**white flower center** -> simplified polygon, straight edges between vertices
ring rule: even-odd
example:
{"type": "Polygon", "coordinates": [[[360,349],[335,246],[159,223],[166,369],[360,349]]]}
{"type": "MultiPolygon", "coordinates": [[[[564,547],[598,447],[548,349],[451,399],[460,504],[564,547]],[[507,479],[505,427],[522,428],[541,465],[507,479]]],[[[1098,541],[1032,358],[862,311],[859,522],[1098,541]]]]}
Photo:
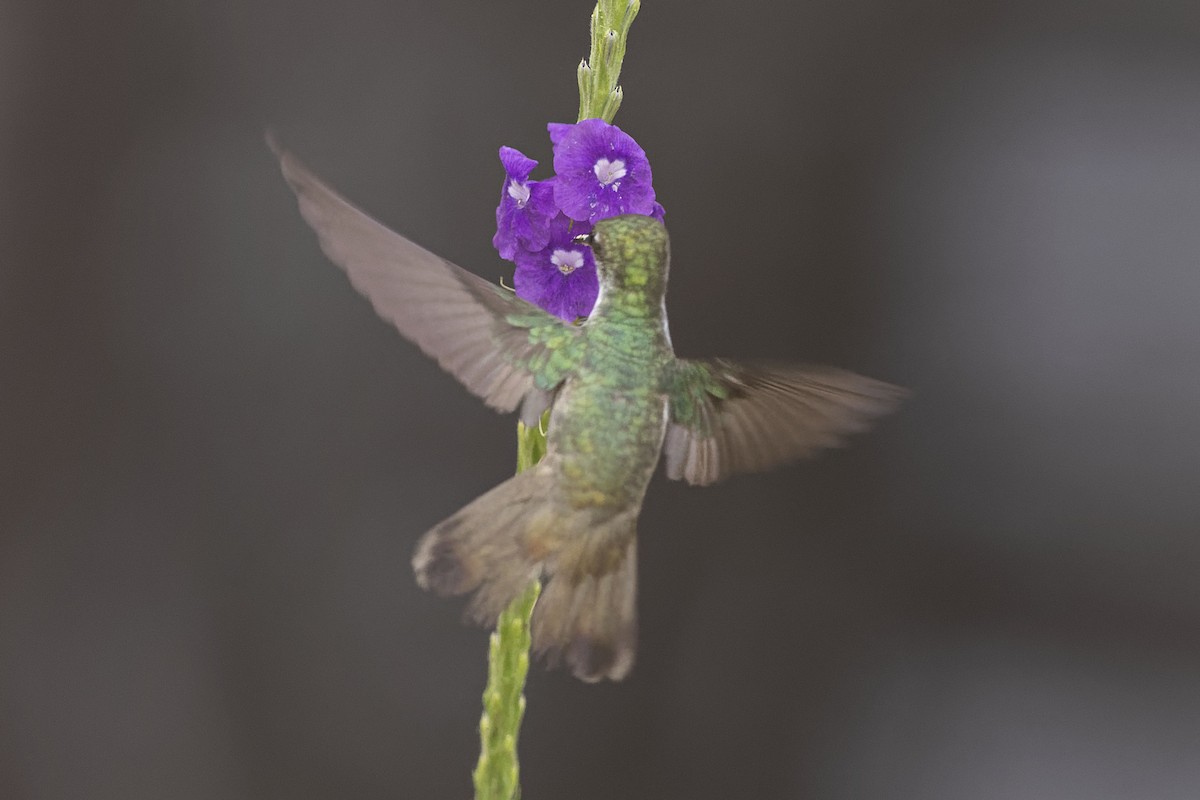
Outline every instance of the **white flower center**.
{"type": "Polygon", "coordinates": [[[519,208],[523,208],[528,201],[530,196],[530,190],[527,184],[518,181],[514,179],[511,180],[507,189],[508,194],[517,204],[519,208]]]}
{"type": "Polygon", "coordinates": [[[606,186],[620,179],[625,176],[627,171],[623,160],[617,159],[610,161],[606,158],[601,158],[594,164],[594,173],[601,184],[606,186]]]}
{"type": "Polygon", "coordinates": [[[551,257],[551,261],[563,275],[568,275],[583,266],[584,262],[584,257],[582,252],[577,250],[571,250],[555,249],[551,257]]]}

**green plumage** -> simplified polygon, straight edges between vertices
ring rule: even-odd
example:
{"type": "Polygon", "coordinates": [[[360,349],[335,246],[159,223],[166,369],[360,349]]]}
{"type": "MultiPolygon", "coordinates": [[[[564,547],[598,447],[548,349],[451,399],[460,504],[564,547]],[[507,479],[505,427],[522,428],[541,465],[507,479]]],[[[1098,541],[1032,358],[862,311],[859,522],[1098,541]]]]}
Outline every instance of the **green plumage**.
{"type": "Polygon", "coordinates": [[[894,406],[904,392],[888,384],[828,367],[759,365],[676,359],[669,337],[664,305],[670,248],[666,229],[652,217],[626,216],[599,221],[586,239],[596,258],[601,290],[595,307],[583,325],[567,324],[390,231],[343,200],[290,155],[277,149],[283,172],[326,253],[384,317],[490,405],[505,412],[519,408],[525,424],[536,424],[546,409],[551,409],[546,456],[540,463],[497,486],[425,534],[412,561],[420,585],[444,595],[472,594],[470,614],[488,626],[535,576],[546,582],[533,617],[533,645],[552,665],[563,661],[582,680],[621,679],[631,670],[636,646],[636,522],[649,481],[662,455],[668,476],[703,486],[737,472],[763,470],[836,444],[894,406]]]}

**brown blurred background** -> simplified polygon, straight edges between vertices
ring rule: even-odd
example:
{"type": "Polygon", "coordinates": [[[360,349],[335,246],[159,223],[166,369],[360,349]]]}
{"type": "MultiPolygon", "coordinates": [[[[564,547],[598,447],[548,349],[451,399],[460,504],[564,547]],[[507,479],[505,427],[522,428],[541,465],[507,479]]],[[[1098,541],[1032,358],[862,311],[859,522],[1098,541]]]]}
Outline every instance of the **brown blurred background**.
{"type": "MultiPolygon", "coordinates": [[[[813,462],[700,491],[656,478],[641,522],[641,653],[633,677],[622,685],[585,686],[560,673],[533,672],[521,749],[527,798],[1188,798],[1200,796],[1200,9],[1194,0],[739,2],[647,0],[632,33],[618,122],[648,150],[674,242],[671,329],[681,355],[761,356],[835,363],[914,388],[915,399],[871,436],[813,462]]],[[[426,596],[412,582],[409,555],[421,532],[512,472],[513,420],[494,415],[378,319],[320,253],[262,141],[267,125],[335,186],[388,224],[489,278],[509,274],[490,247],[503,143],[550,163],[546,121],[573,121],[590,2],[380,1],[36,2],[0,6],[0,798],[455,798],[470,794],[486,633],[459,624],[461,604],[426,596]]]]}

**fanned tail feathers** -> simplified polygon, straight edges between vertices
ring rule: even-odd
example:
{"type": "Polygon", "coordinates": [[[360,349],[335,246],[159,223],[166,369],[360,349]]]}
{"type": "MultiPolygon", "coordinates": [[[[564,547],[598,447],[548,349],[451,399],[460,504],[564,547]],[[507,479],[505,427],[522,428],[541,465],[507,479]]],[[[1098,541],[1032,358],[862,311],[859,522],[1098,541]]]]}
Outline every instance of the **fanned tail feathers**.
{"type": "Polygon", "coordinates": [[[443,596],[474,593],[468,608],[468,617],[482,625],[494,625],[500,613],[535,577],[547,581],[533,614],[533,649],[552,666],[565,663],[574,675],[585,681],[622,680],[632,668],[636,645],[636,510],[614,513],[594,508],[576,509],[559,498],[553,457],[495,487],[423,535],[412,563],[420,586],[443,596]]]}

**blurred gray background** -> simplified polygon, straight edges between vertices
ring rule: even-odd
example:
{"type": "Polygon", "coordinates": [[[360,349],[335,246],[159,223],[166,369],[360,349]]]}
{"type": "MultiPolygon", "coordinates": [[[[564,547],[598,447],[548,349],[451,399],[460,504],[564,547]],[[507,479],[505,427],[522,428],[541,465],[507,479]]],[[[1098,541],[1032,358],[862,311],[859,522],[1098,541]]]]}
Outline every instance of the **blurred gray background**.
{"type": "MultiPolygon", "coordinates": [[[[831,2],[647,0],[632,33],[618,122],[648,150],[673,239],[671,330],[681,355],[757,356],[834,363],[914,388],[914,400],[875,432],[815,461],[701,491],[655,478],[641,524],[641,645],[636,672],[622,685],[585,686],[559,672],[533,671],[521,748],[526,798],[1197,798],[1200,783],[1200,7],[1192,0],[831,2]]],[[[422,594],[408,565],[418,535],[513,470],[513,420],[494,415],[382,322],[320,253],[262,141],[267,125],[337,188],[386,223],[488,278],[511,274],[489,246],[501,178],[496,148],[511,144],[550,165],[546,121],[573,121],[590,1],[74,2],[39,0],[0,7],[0,797],[9,798],[459,798],[469,795],[487,635],[458,623],[462,604],[422,594]]]]}

